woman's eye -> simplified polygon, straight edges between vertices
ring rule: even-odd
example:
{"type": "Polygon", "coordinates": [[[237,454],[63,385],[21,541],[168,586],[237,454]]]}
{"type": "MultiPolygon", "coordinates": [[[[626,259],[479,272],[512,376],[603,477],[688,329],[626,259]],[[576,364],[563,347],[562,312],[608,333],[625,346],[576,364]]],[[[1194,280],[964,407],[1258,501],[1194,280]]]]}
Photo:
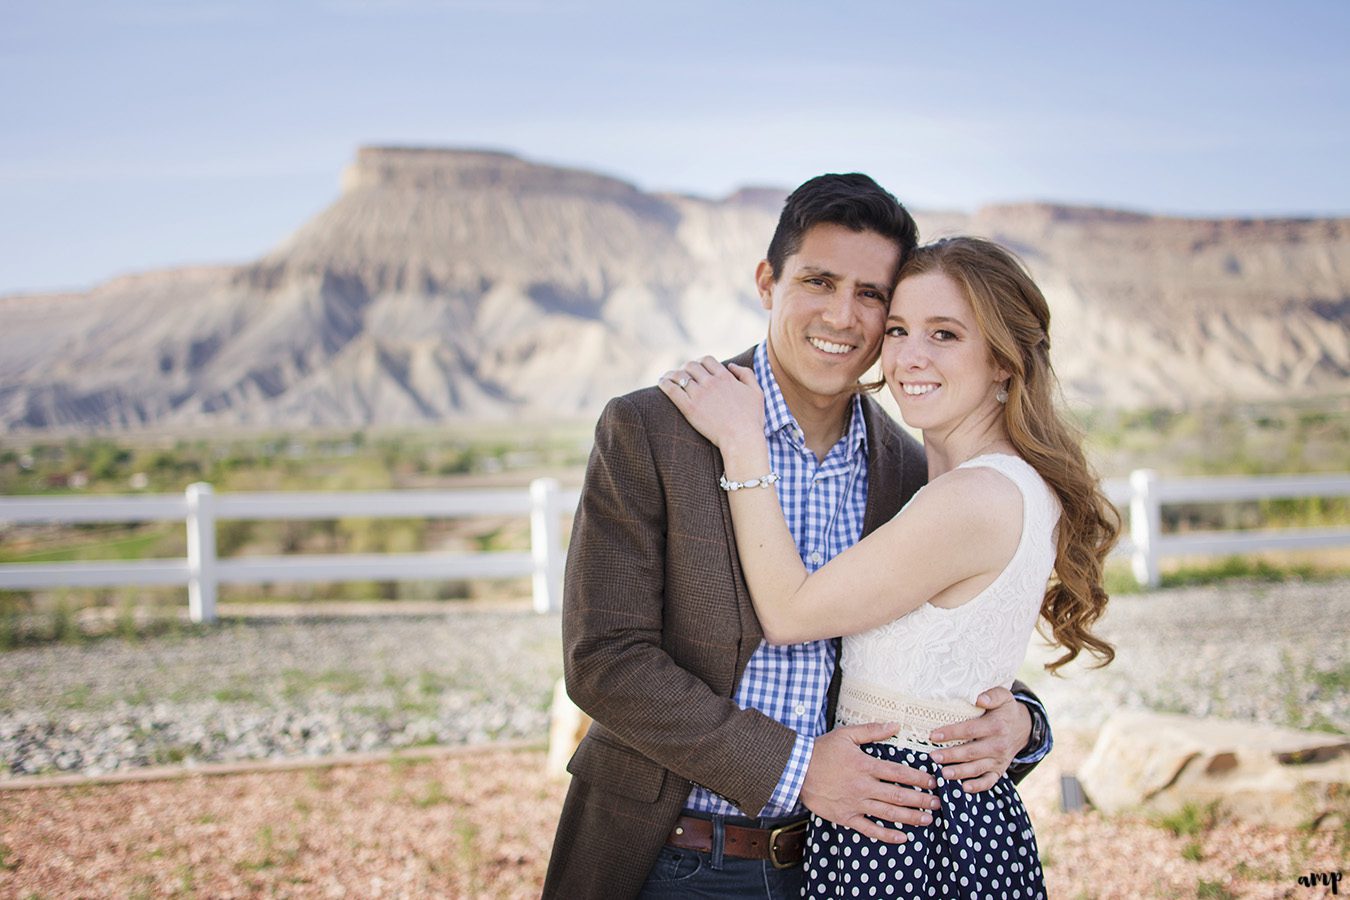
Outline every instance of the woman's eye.
{"type": "Polygon", "coordinates": [[[957,336],[952,332],[945,330],[939,330],[934,333],[934,337],[938,340],[943,342],[957,339],[957,336]]]}
{"type": "Polygon", "coordinates": [[[904,336],[907,333],[903,327],[899,326],[891,326],[884,331],[885,336],[894,337],[904,336]]]}

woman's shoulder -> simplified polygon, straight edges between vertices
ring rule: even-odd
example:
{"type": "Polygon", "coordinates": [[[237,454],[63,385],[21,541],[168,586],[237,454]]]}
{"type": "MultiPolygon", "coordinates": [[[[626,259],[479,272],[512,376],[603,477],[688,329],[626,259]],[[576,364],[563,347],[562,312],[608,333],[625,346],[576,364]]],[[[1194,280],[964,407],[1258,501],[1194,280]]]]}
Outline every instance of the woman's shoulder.
{"type": "Polygon", "coordinates": [[[910,501],[915,512],[945,520],[948,525],[960,528],[1004,527],[1009,521],[1020,520],[1023,500],[1021,488],[996,466],[972,466],[963,464],[933,479],[910,501]]]}
{"type": "Polygon", "coordinates": [[[1033,511],[1042,509],[1058,515],[1058,502],[1050,485],[1035,467],[1020,456],[1007,453],[990,453],[972,458],[952,471],[966,473],[965,477],[973,481],[981,472],[984,484],[989,485],[991,490],[997,490],[994,485],[1000,485],[1007,496],[1018,495],[1021,502],[1030,503],[1033,511]]]}

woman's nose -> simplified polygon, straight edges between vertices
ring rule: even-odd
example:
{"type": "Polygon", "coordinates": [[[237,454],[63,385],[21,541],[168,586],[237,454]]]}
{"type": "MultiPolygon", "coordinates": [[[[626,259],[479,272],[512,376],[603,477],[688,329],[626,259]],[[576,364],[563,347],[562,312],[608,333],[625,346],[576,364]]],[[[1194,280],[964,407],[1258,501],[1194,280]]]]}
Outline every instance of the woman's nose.
{"type": "Polygon", "coordinates": [[[921,342],[915,340],[910,336],[897,338],[898,344],[895,351],[897,364],[906,369],[921,369],[926,362],[927,357],[923,350],[921,342]]]}

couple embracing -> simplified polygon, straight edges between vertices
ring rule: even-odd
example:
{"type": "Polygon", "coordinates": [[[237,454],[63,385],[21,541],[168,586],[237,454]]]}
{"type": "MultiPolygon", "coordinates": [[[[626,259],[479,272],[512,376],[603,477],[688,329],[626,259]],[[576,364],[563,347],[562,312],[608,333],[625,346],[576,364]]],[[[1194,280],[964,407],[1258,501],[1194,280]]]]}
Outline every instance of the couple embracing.
{"type": "Polygon", "coordinates": [[[596,720],[569,764],[571,780],[543,891],[549,898],[700,897],[1044,897],[1043,880],[1030,822],[1013,785],[1051,749],[1045,710],[1014,677],[1039,617],[1069,661],[1086,649],[1109,662],[1112,648],[1089,631],[1105,607],[1100,570],[1119,525],[1084,461],[1081,445],[1055,412],[1047,303],[1015,258],[993,243],[958,237],[919,248],[913,217],[868,176],[821,175],[792,192],[754,280],[770,319],[767,339],[727,365],[707,357],[665,374],[657,386],[610,401],[599,422],[567,560],[562,624],[569,695],[596,720]],[[896,425],[858,383],[880,354],[882,375],[908,424],[923,431],[922,446],[896,425]]]}

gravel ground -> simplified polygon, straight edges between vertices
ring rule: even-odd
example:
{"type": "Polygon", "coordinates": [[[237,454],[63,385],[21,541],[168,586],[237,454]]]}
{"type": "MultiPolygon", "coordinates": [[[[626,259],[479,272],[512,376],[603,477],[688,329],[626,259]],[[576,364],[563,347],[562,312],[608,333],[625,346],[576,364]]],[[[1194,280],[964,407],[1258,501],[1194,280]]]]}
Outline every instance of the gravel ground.
{"type": "Polygon", "coordinates": [[[0,653],[0,777],[64,773],[102,774],[146,766],[310,757],[431,745],[473,744],[546,735],[552,684],[561,674],[559,618],[522,611],[455,610],[436,615],[228,620],[216,629],[136,641],[109,637],[81,645],[52,645],[0,653]]]}
{"type": "MultiPolygon", "coordinates": [[[[566,785],[543,775],[543,753],[484,750],[469,755],[420,761],[399,759],[371,764],[80,787],[0,791],[0,897],[32,898],[267,897],[316,898],[538,898],[566,785]]],[[[1052,754],[1020,788],[1035,825],[1050,898],[1130,900],[1137,898],[1316,898],[1330,895],[1328,888],[1304,888],[1297,879],[1311,872],[1348,871],[1345,834],[1272,829],[1222,821],[1194,835],[1176,835],[1144,818],[1056,810],[1058,775],[1079,765],[1090,744],[1079,732],[1067,731],[1052,754]]]]}
{"type": "Polygon", "coordinates": [[[1021,676],[1047,704],[1053,724],[1096,729],[1112,712],[1124,708],[1239,719],[1279,725],[1350,733],[1350,579],[1332,581],[1264,583],[1237,582],[1124,596],[1113,599],[1097,631],[1116,646],[1117,659],[1107,668],[1092,670],[1079,659],[1065,668],[1063,677],[1051,676],[1041,665],[1058,655],[1034,640],[1021,676]]]}
{"type": "MultiPolygon", "coordinates": [[[[81,645],[54,645],[0,653],[0,777],[63,773],[101,774],[153,765],[277,759],[546,736],[551,687],[561,670],[558,618],[522,610],[455,610],[430,615],[228,620],[217,629],[133,642],[111,637],[81,645]]],[[[1034,646],[1022,676],[1044,698],[1056,726],[1095,728],[1116,708],[1142,708],[1350,732],[1350,579],[1330,582],[1224,585],[1123,596],[1113,602],[1100,630],[1119,649],[1115,664],[1098,671],[1075,662],[1064,677],[1051,677],[1038,665],[1051,655],[1034,646]]]]}
{"type": "MultiPolygon", "coordinates": [[[[34,780],[20,773],[128,769],[156,762],[292,758],[355,750],[545,737],[548,691],[558,672],[558,619],[525,612],[458,610],[431,616],[233,622],[208,633],[130,643],[115,639],[0,653],[0,759],[16,784],[34,780]]],[[[544,777],[542,752],[484,749],[418,761],[400,757],[365,764],[132,783],[0,792],[0,897],[257,897],[537,897],[565,785],[544,777]]],[[[1052,897],[1319,897],[1330,890],[1299,885],[1300,875],[1350,870],[1350,830],[1279,830],[1221,820],[1192,834],[1175,835],[1149,818],[1057,810],[1058,776],[1075,770],[1090,749],[1095,728],[1115,708],[1151,708],[1350,731],[1350,580],[1318,583],[1230,584],[1118,598],[1101,630],[1118,648],[1118,662],[1099,672],[1074,665],[1067,678],[1050,678],[1029,665],[1025,674],[1048,704],[1058,737],[1056,750],[1021,787],[1037,830],[1052,897]]]]}

